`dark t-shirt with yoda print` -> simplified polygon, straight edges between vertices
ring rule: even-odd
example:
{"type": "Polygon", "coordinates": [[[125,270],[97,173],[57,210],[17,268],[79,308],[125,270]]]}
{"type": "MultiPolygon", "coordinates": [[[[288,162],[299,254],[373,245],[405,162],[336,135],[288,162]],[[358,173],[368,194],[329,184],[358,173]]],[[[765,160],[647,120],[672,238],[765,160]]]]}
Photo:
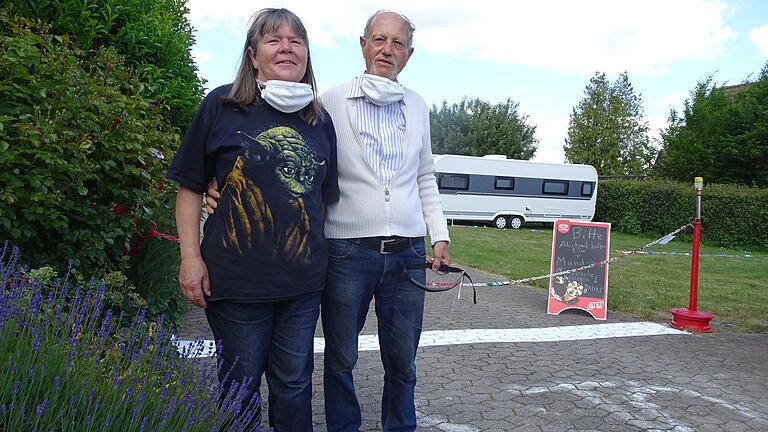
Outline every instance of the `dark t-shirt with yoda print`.
{"type": "Polygon", "coordinates": [[[226,300],[253,302],[283,299],[323,289],[327,263],[327,251],[323,230],[325,205],[339,199],[336,163],[336,135],[329,115],[315,125],[310,125],[297,113],[283,113],[262,102],[255,103],[243,110],[222,102],[221,98],[228,93],[230,86],[223,86],[212,91],[201,104],[167,173],[167,177],[196,192],[205,192],[211,179],[216,178],[221,196],[217,209],[205,222],[201,252],[209,273],[212,295],[208,300],[226,300]]]}

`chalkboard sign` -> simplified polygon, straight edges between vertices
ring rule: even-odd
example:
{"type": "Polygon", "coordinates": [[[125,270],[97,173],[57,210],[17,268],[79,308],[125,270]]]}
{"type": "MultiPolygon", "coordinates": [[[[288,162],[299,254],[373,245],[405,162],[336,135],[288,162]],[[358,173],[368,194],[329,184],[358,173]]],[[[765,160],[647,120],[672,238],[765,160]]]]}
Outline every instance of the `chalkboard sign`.
{"type": "MultiPolygon", "coordinates": [[[[559,220],[554,223],[550,273],[556,273],[608,260],[610,244],[610,223],[605,223],[559,220]]],[[[565,309],[580,309],[590,313],[595,319],[606,320],[608,276],[608,262],[584,270],[550,277],[548,304],[548,314],[558,314],[565,309]]]]}

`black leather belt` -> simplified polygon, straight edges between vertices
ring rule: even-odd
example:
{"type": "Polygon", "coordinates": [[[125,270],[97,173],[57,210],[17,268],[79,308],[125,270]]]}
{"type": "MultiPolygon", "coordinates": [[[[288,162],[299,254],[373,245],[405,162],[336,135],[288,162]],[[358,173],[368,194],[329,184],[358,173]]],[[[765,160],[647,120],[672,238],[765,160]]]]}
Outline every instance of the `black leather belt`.
{"type": "Polygon", "coordinates": [[[359,238],[359,245],[363,247],[377,251],[381,254],[384,255],[392,254],[401,252],[406,249],[415,241],[423,241],[423,238],[416,238],[393,236],[388,237],[367,237],[359,238]]]}

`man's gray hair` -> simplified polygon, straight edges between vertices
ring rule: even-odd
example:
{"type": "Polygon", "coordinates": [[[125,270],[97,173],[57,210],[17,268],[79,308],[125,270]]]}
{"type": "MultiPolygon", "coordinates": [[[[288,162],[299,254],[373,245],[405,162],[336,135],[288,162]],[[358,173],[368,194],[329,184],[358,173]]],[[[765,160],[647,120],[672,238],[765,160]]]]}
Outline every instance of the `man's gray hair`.
{"type": "Polygon", "coordinates": [[[406,26],[407,46],[410,48],[412,45],[413,38],[413,34],[415,30],[415,27],[411,20],[406,16],[397,12],[390,10],[383,9],[375,12],[370,16],[365,25],[363,37],[367,40],[370,33],[370,28],[373,22],[377,16],[383,13],[393,13],[401,17],[404,21],[406,26]]]}

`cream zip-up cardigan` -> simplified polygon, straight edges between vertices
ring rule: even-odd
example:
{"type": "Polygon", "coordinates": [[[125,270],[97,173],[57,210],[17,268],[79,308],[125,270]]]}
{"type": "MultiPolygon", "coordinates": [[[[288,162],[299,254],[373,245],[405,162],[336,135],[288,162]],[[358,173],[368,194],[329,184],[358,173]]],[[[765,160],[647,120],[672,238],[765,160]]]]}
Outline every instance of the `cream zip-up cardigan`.
{"type": "Polygon", "coordinates": [[[434,162],[431,150],[429,116],[427,105],[420,95],[406,88],[402,106],[406,121],[406,134],[401,165],[387,189],[368,163],[366,159],[361,138],[356,126],[356,101],[348,96],[354,80],[328,90],[320,98],[332,118],[337,135],[338,177],[340,196],[338,201],[329,205],[325,229],[326,238],[350,238],[384,236],[422,237],[428,232],[432,243],[443,240],[450,241],[447,227],[435,178],[434,162]]]}

